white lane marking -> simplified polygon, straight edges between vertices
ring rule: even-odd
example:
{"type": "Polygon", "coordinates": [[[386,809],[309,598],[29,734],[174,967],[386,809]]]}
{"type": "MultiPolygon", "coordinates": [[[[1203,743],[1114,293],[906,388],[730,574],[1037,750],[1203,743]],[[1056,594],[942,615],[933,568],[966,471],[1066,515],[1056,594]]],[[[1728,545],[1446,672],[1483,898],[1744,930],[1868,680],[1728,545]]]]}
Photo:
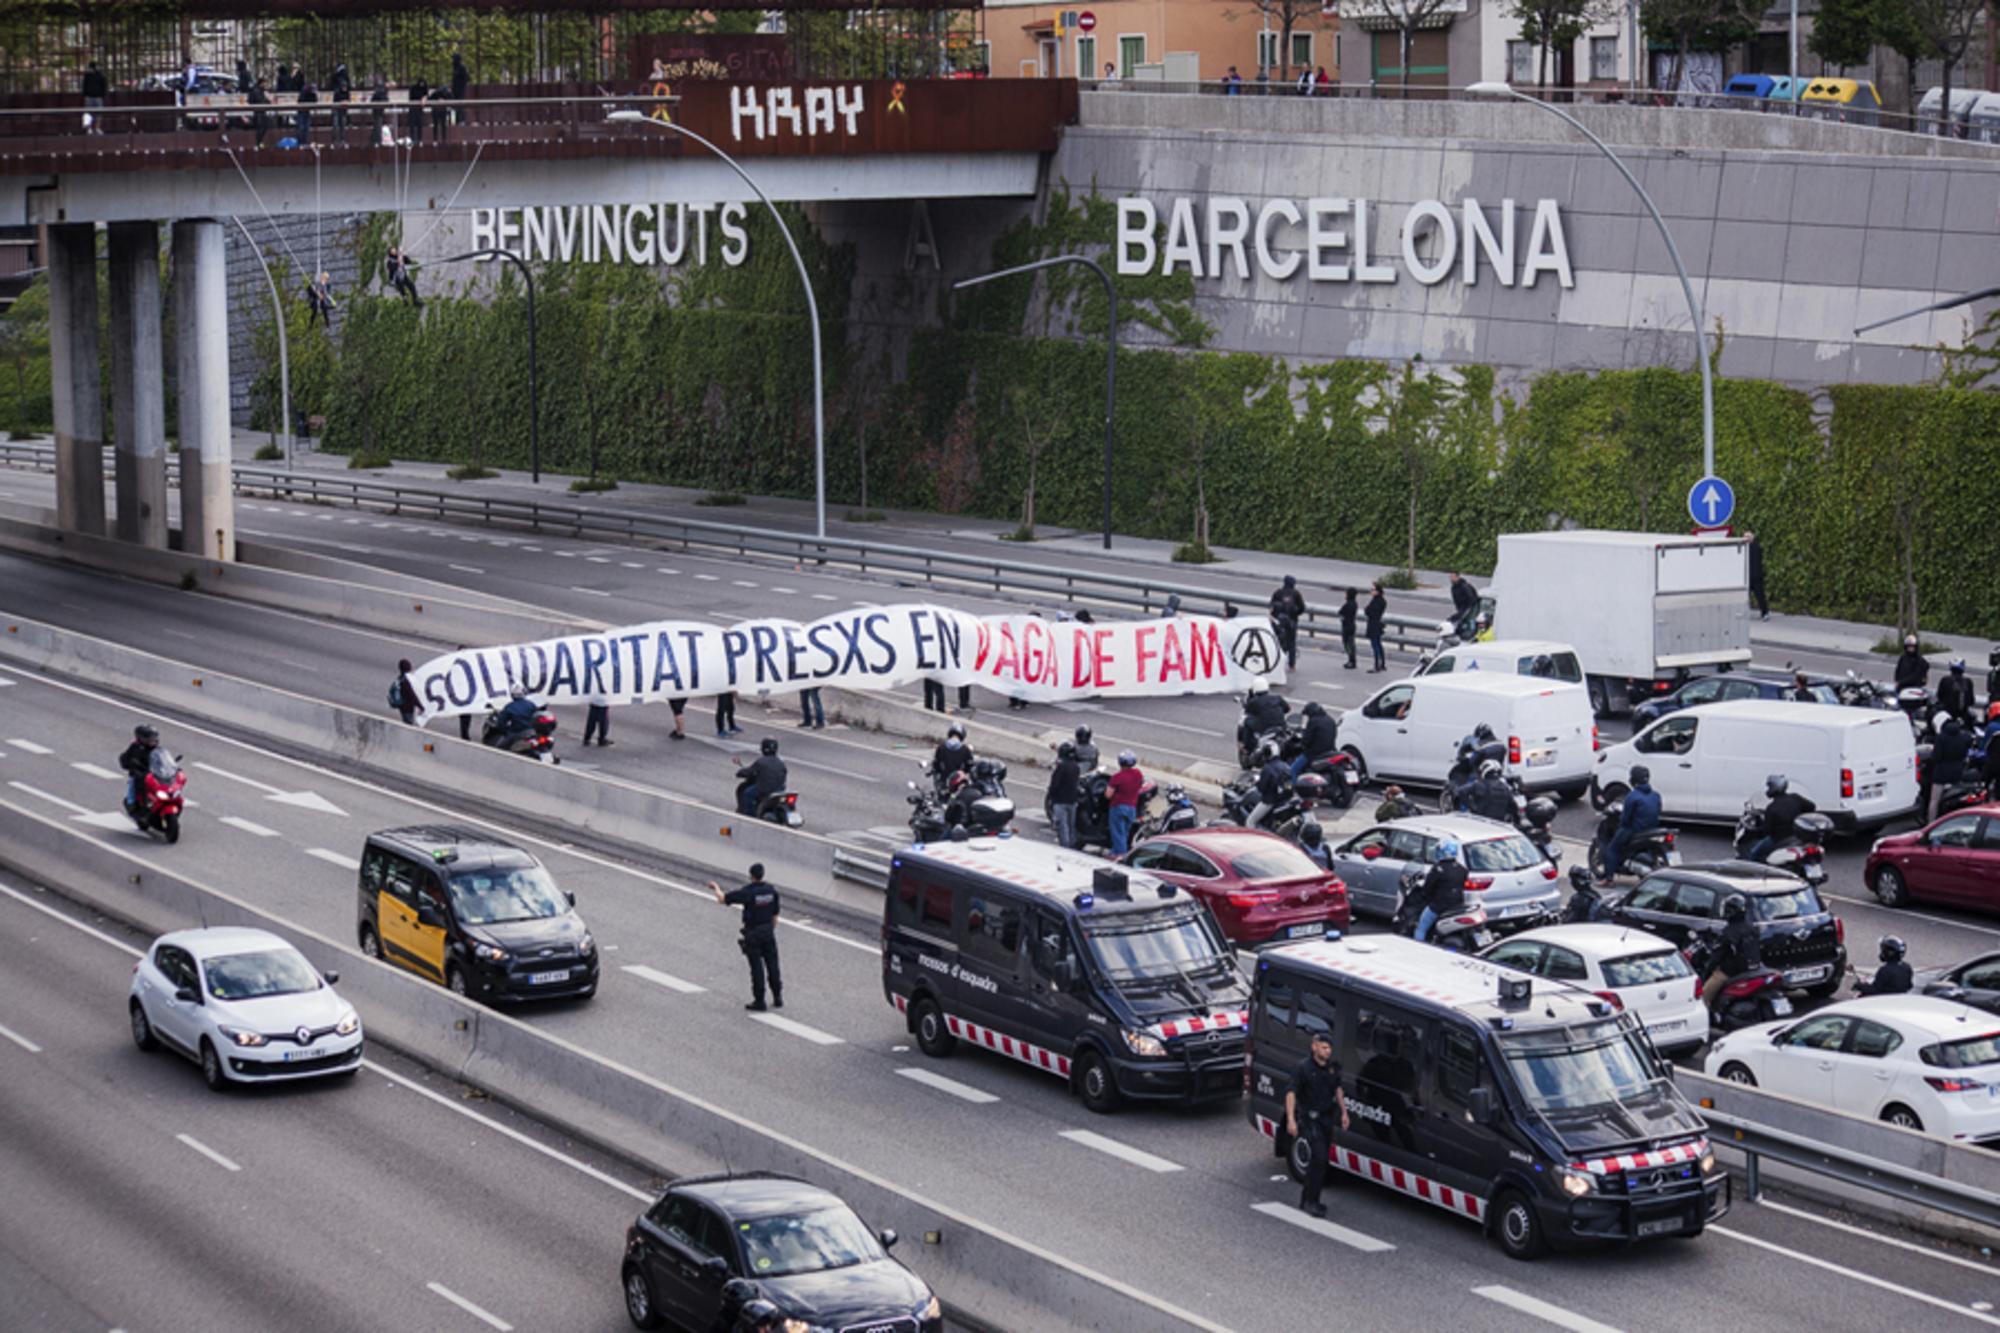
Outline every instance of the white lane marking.
{"type": "Polygon", "coordinates": [[[447,1300],[502,1333],[512,1333],[513,1326],[465,1298],[436,1282],[430,1282],[426,1284],[429,1290],[447,1300]]]}
{"type": "Polygon", "coordinates": [[[536,553],[540,553],[542,548],[538,546],[525,543],[520,545],[518,549],[524,552],[536,553]]]}
{"type": "Polygon", "coordinates": [[[790,760],[793,765],[824,772],[863,783],[872,783],[880,780],[874,777],[795,756],[790,760]]]}
{"type": "Polygon", "coordinates": [[[710,574],[700,573],[696,573],[693,577],[699,581],[719,581],[719,576],[710,574]]]}
{"type": "Polygon", "coordinates": [[[2000,1327],[2000,1318],[1974,1311],[1953,1302],[1863,1273],[1830,1261],[1804,1253],[1722,1226],[1708,1226],[1706,1232],[1746,1243],[1809,1265],[1848,1277],[1859,1282],[1993,1326],[2000,1327]]]}
{"type": "Polygon", "coordinates": [[[621,568],[632,569],[640,569],[644,566],[639,562],[620,562],[621,568]]]}
{"type": "Polygon", "coordinates": [[[921,1067],[898,1068],[895,1072],[900,1076],[973,1104],[989,1104],[1001,1100],[996,1096],[921,1067]]]}
{"type": "Polygon", "coordinates": [[[732,580],[732,585],[740,588],[755,589],[759,586],[756,582],[743,580],[732,580]]]}
{"type": "Polygon", "coordinates": [[[822,593],[815,593],[810,595],[814,600],[829,601],[834,601],[838,599],[833,595],[822,593]]]}
{"type": "Polygon", "coordinates": [[[1314,681],[1303,681],[1302,683],[1315,689],[1331,691],[1339,691],[1345,688],[1344,684],[1330,682],[1314,681]]]}
{"type": "Polygon", "coordinates": [[[42,1053],[43,1048],[34,1042],[4,1026],[0,1026],[0,1036],[14,1043],[31,1053],[42,1053]]]}
{"type": "Polygon", "coordinates": [[[196,761],[192,766],[212,775],[236,782],[273,796],[282,794],[281,788],[219,768],[202,761],[196,761]]]}
{"type": "Polygon", "coordinates": [[[72,762],[71,767],[88,775],[102,779],[123,782],[125,775],[96,764],[84,761],[72,762]]]}
{"type": "Polygon", "coordinates": [[[1767,1197],[1759,1201],[1759,1209],[1763,1211],[1776,1211],[1869,1240],[1915,1253],[1925,1257],[1961,1266],[1991,1277],[1997,1275],[1993,1264],[1979,1262],[1894,1237],[1873,1232],[1780,1203],[1767,1197]]]}
{"type": "Polygon", "coordinates": [[[797,590],[792,588],[773,585],[769,590],[777,594],[786,595],[796,595],[797,590]]]}
{"type": "Polygon", "coordinates": [[[231,1172],[239,1172],[242,1168],[230,1159],[187,1134],[181,1133],[175,1136],[177,1140],[231,1172]]]}
{"type": "Polygon", "coordinates": [[[17,738],[8,738],[6,743],[11,745],[27,753],[41,756],[50,755],[53,751],[49,748],[28,740],[17,738]]]}
{"type": "Polygon", "coordinates": [[[458,564],[448,564],[449,569],[456,571],[474,574],[482,574],[485,572],[482,568],[458,564]]]}
{"type": "Polygon", "coordinates": [[[574,592],[590,595],[604,597],[608,597],[612,595],[609,591],[594,589],[573,586],[570,590],[574,592]]]}
{"type": "Polygon", "coordinates": [[[657,572],[671,576],[678,576],[679,570],[667,567],[657,567],[657,572]]]}
{"type": "Polygon", "coordinates": [[[1614,1327],[1574,1313],[1563,1308],[1504,1286],[1495,1284],[1471,1288],[1473,1294],[1560,1327],[1572,1330],[1576,1333],[1619,1333],[1614,1327]]]}
{"type": "Polygon", "coordinates": [[[1393,1244],[1322,1219],[1313,1217],[1290,1205],[1274,1201],[1266,1201],[1252,1205],[1253,1211],[1279,1220],[1365,1253],[1376,1253],[1394,1250],[1393,1244]]]}
{"type": "Polygon", "coordinates": [[[305,854],[349,871],[358,871],[360,863],[357,859],[339,852],[322,848],[307,848],[305,854]]]}
{"type": "Polygon", "coordinates": [[[221,816],[217,821],[258,837],[274,838],[280,836],[278,831],[237,816],[221,816]]]}
{"type": "Polygon", "coordinates": [[[1217,730],[1216,726],[1200,727],[1098,707],[1091,709],[1103,715],[1150,726],[1156,726],[1211,737],[1215,735],[1217,730]]]}
{"type": "Polygon", "coordinates": [[[1183,1169],[1180,1165],[1088,1130],[1061,1131],[1059,1137],[1082,1146],[1091,1148],[1155,1173],[1179,1172],[1183,1169]]]}
{"type": "Polygon", "coordinates": [[[17,781],[10,780],[8,785],[79,816],[89,816],[93,812],[79,805],[30,785],[17,781]]]}
{"type": "Polygon", "coordinates": [[[0,688],[9,687],[13,686],[15,682],[9,678],[0,677],[0,688]]]}
{"type": "Polygon", "coordinates": [[[707,989],[697,984],[643,965],[623,965],[620,970],[682,994],[702,993],[707,989]]]}
{"type": "MultiPolygon", "coordinates": [[[[1944,917],[1935,914],[1905,908],[1892,910],[1899,917],[1911,917],[1927,921],[1941,926],[2000,936],[2000,929],[1944,917]]],[[[1823,897],[1854,906],[1886,912],[1879,900],[1873,897],[1851,897],[1826,892],[1823,897]]]]}
{"type": "Polygon", "coordinates": [[[822,1046],[844,1044],[843,1039],[781,1015],[770,1013],[757,1012],[747,1015],[753,1020],[777,1030],[822,1046]]]}
{"type": "Polygon", "coordinates": [[[584,557],[587,561],[593,563],[607,564],[612,563],[607,557],[593,555],[584,557]]]}
{"type": "Polygon", "coordinates": [[[115,948],[132,957],[142,957],[142,951],[94,927],[73,918],[5,884],[0,884],[0,893],[12,898],[29,907],[115,948]]]}
{"type": "Polygon", "coordinates": [[[558,549],[551,552],[559,558],[574,558],[576,552],[558,549]]]}

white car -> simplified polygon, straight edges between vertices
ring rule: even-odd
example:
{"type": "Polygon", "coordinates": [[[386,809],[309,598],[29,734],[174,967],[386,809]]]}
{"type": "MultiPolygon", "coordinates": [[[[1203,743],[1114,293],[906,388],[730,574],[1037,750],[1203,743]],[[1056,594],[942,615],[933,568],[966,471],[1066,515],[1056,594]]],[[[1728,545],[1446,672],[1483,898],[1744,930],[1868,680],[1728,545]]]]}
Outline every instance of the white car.
{"type": "Polygon", "coordinates": [[[1488,948],[1482,955],[1487,960],[1589,990],[1639,1018],[1656,1048],[1664,1054],[1686,1052],[1707,1041],[1708,1014],[1700,999],[1701,984],[1681,952],[1671,942],[1641,930],[1605,924],[1567,924],[1528,930],[1488,948]]]}
{"type": "Polygon", "coordinates": [[[1708,1074],[1953,1140],[2000,1146],[2000,1019],[1965,1005],[1925,996],[1869,996],[1826,1006],[1804,1018],[1746,1028],[1718,1039],[1705,1061],[1708,1074]]]}
{"type": "Polygon", "coordinates": [[[280,937],[264,930],[219,927],[172,932],[157,939],[135,966],[128,1005],[133,1039],[143,1052],[166,1047],[198,1062],[208,1087],[221,1092],[234,1083],[289,1081],[331,1074],[352,1074],[360,1069],[364,1037],[359,1015],[332,987],[339,974],[320,975],[300,952],[280,937]]]}

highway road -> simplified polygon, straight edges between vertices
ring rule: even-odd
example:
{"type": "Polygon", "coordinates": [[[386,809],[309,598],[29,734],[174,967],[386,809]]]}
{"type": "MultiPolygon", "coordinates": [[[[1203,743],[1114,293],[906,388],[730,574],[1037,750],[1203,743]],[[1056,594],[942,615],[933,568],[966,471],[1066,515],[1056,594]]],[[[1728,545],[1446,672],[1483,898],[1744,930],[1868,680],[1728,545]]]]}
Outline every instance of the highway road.
{"type": "MultiPolygon", "coordinates": [[[[1142,1108],[1108,1118],[1089,1115],[1056,1080],[994,1057],[925,1061],[883,999],[873,930],[793,912],[781,937],[788,982],[785,1013],[748,1016],[733,913],[716,907],[695,886],[582,849],[518,838],[542,855],[601,941],[608,980],[595,1001],[527,1011],[528,1021],[797,1137],[826,1152],[1131,1283],[1219,1324],[1246,1329],[1295,1328],[1301,1309],[1323,1305],[1357,1313],[1371,1328],[1472,1327],[1662,1328],[1753,1319],[1764,1328],[1999,1326],[2000,1279],[1989,1264],[1917,1237],[1843,1228],[1812,1206],[1742,1207],[1702,1240],[1514,1265],[1463,1223],[1381,1189],[1342,1187],[1330,1229],[1305,1226],[1276,1162],[1235,1104],[1196,1112],[1142,1108]]],[[[167,741],[188,757],[194,808],[179,846],[152,845],[119,825],[117,777],[109,765],[138,714],[114,700],[8,669],[0,758],[0,826],[30,809],[337,938],[353,938],[355,857],[367,830],[440,818],[487,824],[495,812],[434,807],[166,719],[167,741]],[[269,791],[317,793],[321,809],[273,800],[269,791]]],[[[24,1036],[35,1007],[10,1007],[0,987],[0,1023],[24,1036]]],[[[230,656],[239,643],[214,641],[202,651],[230,656]]],[[[18,937],[21,925],[0,915],[0,930],[18,937]]],[[[129,627],[144,639],[154,621],[129,627]]]]}

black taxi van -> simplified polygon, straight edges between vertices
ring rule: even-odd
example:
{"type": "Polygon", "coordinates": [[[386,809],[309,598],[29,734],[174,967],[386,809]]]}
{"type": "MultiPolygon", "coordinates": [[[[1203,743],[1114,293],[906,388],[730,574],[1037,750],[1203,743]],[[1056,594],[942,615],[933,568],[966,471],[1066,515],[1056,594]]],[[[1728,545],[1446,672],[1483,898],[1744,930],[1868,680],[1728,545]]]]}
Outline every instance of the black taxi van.
{"type": "Polygon", "coordinates": [[[594,940],[575,909],[574,895],[559,892],[545,868],[528,852],[475,829],[449,826],[418,826],[377,832],[368,837],[360,865],[357,934],[362,952],[442,983],[459,994],[495,1002],[594,995],[599,981],[599,959],[594,940]]]}
{"type": "Polygon", "coordinates": [[[1249,1119],[1303,1180],[1308,1147],[1285,1133],[1285,1095],[1315,1033],[1330,1032],[1352,1128],[1334,1136],[1331,1165],[1484,1225],[1511,1257],[1530,1260],[1550,1247],[1695,1235],[1728,1211],[1729,1181],[1710,1150],[1704,1122],[1674,1086],[1636,1018],[1588,992],[1396,937],[1373,936],[1280,946],[1257,957],[1248,1055],[1249,1119]]]}
{"type": "Polygon", "coordinates": [[[892,857],[883,930],[883,987],[927,1056],[947,1057],[962,1040],[1064,1078],[1092,1111],[1109,1112],[1124,1098],[1191,1102],[1240,1096],[1248,990],[1233,953],[1204,904],[1175,887],[1085,854],[1005,836],[913,845],[892,857]]]}

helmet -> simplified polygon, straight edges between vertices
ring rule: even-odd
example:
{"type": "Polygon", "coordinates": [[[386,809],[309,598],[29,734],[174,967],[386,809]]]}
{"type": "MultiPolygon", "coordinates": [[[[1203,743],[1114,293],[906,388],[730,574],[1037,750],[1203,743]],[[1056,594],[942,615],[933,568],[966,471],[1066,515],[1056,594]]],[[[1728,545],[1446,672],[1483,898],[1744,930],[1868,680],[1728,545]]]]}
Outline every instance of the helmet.
{"type": "Polygon", "coordinates": [[[1487,759],[1480,764],[1479,775],[1482,779],[1498,777],[1502,771],[1502,766],[1497,760],[1487,759]]]}
{"type": "Polygon", "coordinates": [[[1990,703],[1986,715],[1987,721],[1991,722],[2000,718],[2000,700],[1996,700],[1990,703]]]}
{"type": "Polygon", "coordinates": [[[1958,717],[1954,715],[1947,715],[1941,725],[1941,730],[1947,733],[1954,733],[1960,730],[1962,725],[1958,717]]]}
{"type": "Polygon", "coordinates": [[[1993,667],[2000,668],[2000,646],[1997,646],[1989,651],[1989,666],[1993,667]]]}
{"type": "Polygon", "coordinates": [[[1914,651],[1918,648],[1919,642],[1917,635],[1913,634],[1907,634],[1904,639],[1905,650],[1914,651]]]}
{"type": "Polygon", "coordinates": [[[949,790],[955,792],[970,782],[968,776],[963,770],[954,770],[947,779],[947,786],[949,790]]]}
{"type": "Polygon", "coordinates": [[[966,737],[966,730],[963,724],[955,722],[949,725],[947,731],[947,738],[962,740],[966,737]]]}
{"type": "Polygon", "coordinates": [[[1262,676],[1257,676],[1250,682],[1249,693],[1254,695],[1266,692],[1269,688],[1268,679],[1262,676]]]}
{"type": "Polygon", "coordinates": [[[1489,723],[1481,722],[1475,728],[1474,735],[1476,739],[1482,742],[1489,742],[1496,739],[1495,732],[1489,723]]]}
{"type": "Polygon", "coordinates": [[[1634,786],[1643,785],[1650,782],[1650,769],[1643,765],[1635,765],[1630,772],[1631,781],[1634,786]]]}
{"type": "Polygon", "coordinates": [[[1064,760],[1073,760],[1076,756],[1076,747],[1072,742],[1064,741],[1058,745],[1057,750],[1058,758],[1064,760]]]}
{"type": "Polygon", "coordinates": [[[1075,739],[1078,744],[1088,744],[1092,736],[1092,729],[1088,726],[1078,726],[1075,731],[1075,739]]]}
{"type": "Polygon", "coordinates": [[[1303,713],[1307,716],[1316,717],[1322,715],[1325,711],[1322,705],[1317,701],[1310,701],[1304,705],[1303,713]]]}
{"type": "Polygon", "coordinates": [[[1966,667],[1966,660],[1962,657],[1955,657],[1950,661],[1949,668],[1952,673],[1963,673],[1966,667]]]}
{"type": "Polygon", "coordinates": [[[1300,831],[1300,839],[1302,844],[1307,847],[1318,847],[1322,844],[1323,834],[1321,827],[1317,821],[1307,820],[1302,825],[1300,831]]]}
{"type": "Polygon", "coordinates": [[[1878,950],[1880,960],[1885,963],[1891,963],[1901,961],[1907,953],[1906,941],[1891,934],[1880,939],[1878,950]]]}
{"type": "Polygon", "coordinates": [[[766,756],[772,756],[778,753],[779,746],[777,739],[766,737],[760,744],[760,752],[766,756]]]}
{"type": "Polygon", "coordinates": [[[511,687],[509,692],[511,699],[521,699],[527,696],[528,692],[525,686],[520,684],[516,684],[511,687]]]}
{"type": "Polygon", "coordinates": [[[1596,891],[1595,877],[1587,866],[1580,864],[1572,866],[1569,873],[1569,879],[1573,890],[1578,891],[1588,890],[1592,892],[1596,891]]]}
{"type": "Polygon", "coordinates": [[[1721,908],[1723,918],[1731,923],[1743,920],[1747,916],[1748,902],[1743,894],[1730,894],[1723,902],[1721,908]]]}
{"type": "Polygon", "coordinates": [[[1119,752],[1118,761],[1121,768],[1127,768],[1135,766],[1137,762],[1136,754],[1129,750],[1119,752]]]}
{"type": "Polygon", "coordinates": [[[1789,784],[1787,776],[1781,773],[1775,773],[1768,776],[1766,782],[1766,790],[1767,796],[1775,797],[1788,791],[1789,784]]]}
{"type": "Polygon", "coordinates": [[[1447,838],[1439,843],[1435,850],[1434,860],[1439,863],[1455,860],[1460,852],[1460,847],[1456,840],[1447,838]]]}
{"type": "Polygon", "coordinates": [[[1324,799],[1330,784],[1323,775],[1306,771],[1297,779],[1293,787],[1294,792],[1301,800],[1314,802],[1324,799]]]}
{"type": "Polygon", "coordinates": [[[158,729],[149,724],[142,724],[135,727],[134,734],[136,740],[148,744],[156,744],[159,739],[158,729]]]}

